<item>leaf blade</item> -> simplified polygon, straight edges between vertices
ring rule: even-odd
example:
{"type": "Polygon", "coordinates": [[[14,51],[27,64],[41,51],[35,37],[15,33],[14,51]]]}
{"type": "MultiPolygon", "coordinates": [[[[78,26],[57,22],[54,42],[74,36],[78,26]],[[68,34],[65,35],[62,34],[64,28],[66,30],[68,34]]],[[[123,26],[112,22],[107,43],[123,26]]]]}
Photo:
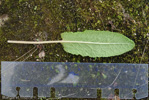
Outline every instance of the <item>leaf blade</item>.
{"type": "Polygon", "coordinates": [[[135,45],[133,41],[121,34],[115,32],[103,31],[99,31],[87,30],[83,32],[65,32],[61,34],[63,41],[74,41],[74,43],[62,43],[63,46],[65,51],[70,53],[72,54],[84,56],[95,57],[108,57],[122,54],[131,50],[135,45]],[[76,44],[75,42],[76,40],[76,44]],[[80,40],[80,44],[79,42],[80,40]]]}

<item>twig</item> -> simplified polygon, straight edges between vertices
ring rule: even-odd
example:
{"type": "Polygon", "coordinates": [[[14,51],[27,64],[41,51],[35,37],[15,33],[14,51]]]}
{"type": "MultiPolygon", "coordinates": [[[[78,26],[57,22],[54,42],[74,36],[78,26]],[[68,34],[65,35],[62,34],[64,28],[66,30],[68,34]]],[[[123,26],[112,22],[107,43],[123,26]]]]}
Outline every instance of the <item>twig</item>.
{"type": "MultiPolygon", "coordinates": [[[[33,48],[24,54],[24,56],[32,50],[35,49],[31,54],[28,54],[30,55],[23,60],[24,61],[29,58],[29,56],[35,52],[35,50],[38,50],[34,48],[36,47],[33,48]]],[[[5,73],[7,70],[13,68],[8,66],[12,65],[10,64],[6,67],[8,67],[8,69],[4,71],[1,72],[1,74],[5,73]]],[[[13,61],[16,61],[20,59],[22,56],[23,58],[23,55],[20,57],[13,61]]]]}
{"type": "Polygon", "coordinates": [[[30,50],[21,56],[15,60],[13,61],[16,61],[20,59],[30,52],[31,51],[36,48],[36,46],[34,47],[30,50]]]}

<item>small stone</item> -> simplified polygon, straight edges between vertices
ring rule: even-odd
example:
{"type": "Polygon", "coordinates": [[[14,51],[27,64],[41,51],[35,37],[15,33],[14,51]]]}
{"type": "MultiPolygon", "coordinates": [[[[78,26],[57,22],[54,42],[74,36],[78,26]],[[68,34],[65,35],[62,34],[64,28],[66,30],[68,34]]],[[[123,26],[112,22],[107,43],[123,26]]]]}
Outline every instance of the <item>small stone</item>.
{"type": "Polygon", "coordinates": [[[44,58],[45,57],[45,53],[43,49],[39,54],[39,58],[44,58]]]}

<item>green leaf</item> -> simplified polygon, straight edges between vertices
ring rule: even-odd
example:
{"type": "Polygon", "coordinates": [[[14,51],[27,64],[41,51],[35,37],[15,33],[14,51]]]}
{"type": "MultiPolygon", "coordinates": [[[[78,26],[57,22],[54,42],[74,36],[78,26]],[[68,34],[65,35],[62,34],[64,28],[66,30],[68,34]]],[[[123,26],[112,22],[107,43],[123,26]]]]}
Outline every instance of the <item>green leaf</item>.
{"type": "Polygon", "coordinates": [[[72,54],[84,56],[95,57],[108,57],[113,56],[120,55],[124,53],[129,51],[134,48],[135,44],[134,42],[125,36],[119,33],[106,31],[101,31],[87,30],[83,32],[65,32],[61,34],[63,41],[71,41],[66,43],[61,42],[64,48],[65,51],[70,53],[72,54]]]}
{"type": "Polygon", "coordinates": [[[103,72],[102,75],[105,80],[107,77],[103,72]]]}
{"type": "Polygon", "coordinates": [[[65,66],[66,71],[68,68],[68,66],[65,66]]]}
{"type": "Polygon", "coordinates": [[[37,10],[37,6],[36,7],[35,5],[34,10],[37,10]]]}

